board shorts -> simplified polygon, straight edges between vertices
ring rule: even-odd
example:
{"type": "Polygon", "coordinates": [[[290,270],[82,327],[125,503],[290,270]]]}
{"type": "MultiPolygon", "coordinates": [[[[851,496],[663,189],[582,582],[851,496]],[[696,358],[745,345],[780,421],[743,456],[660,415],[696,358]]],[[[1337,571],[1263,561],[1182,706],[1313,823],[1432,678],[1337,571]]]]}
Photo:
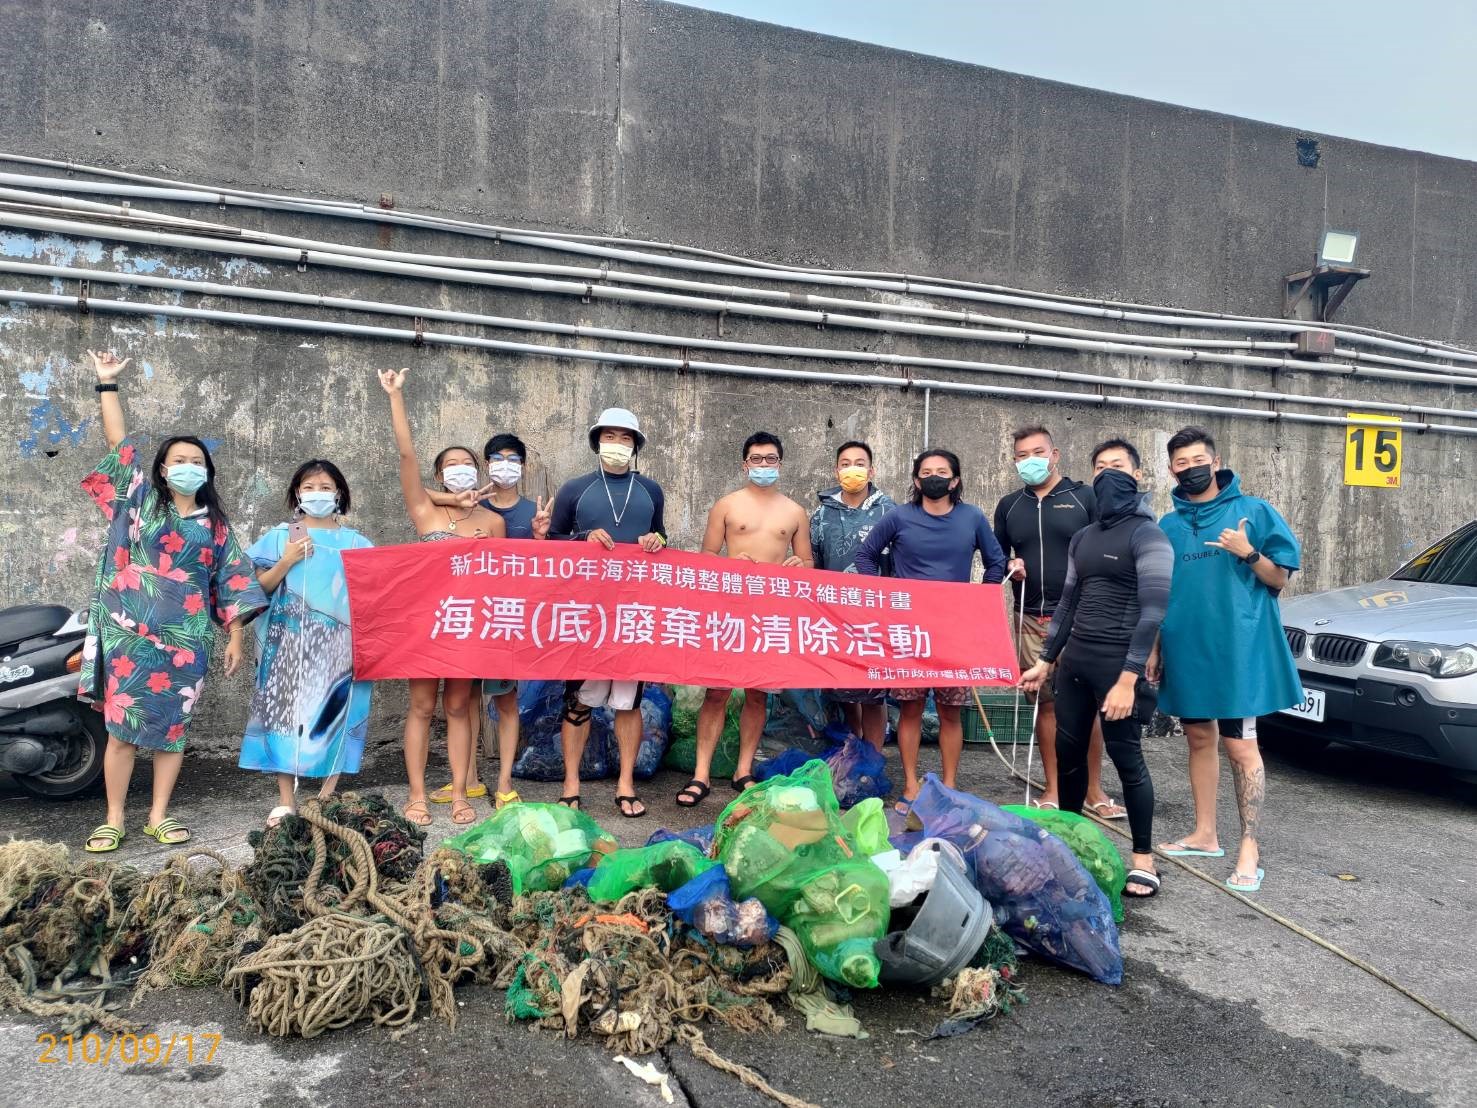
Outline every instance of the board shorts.
{"type": "Polygon", "coordinates": [[[589,679],[565,681],[564,702],[566,711],[576,710],[580,707],[593,708],[607,707],[615,711],[631,710],[639,707],[644,693],[644,682],[589,679]]]}
{"type": "MultiPolygon", "coordinates": [[[[1246,718],[1217,719],[1219,738],[1257,740],[1257,717],[1246,717],[1246,718]]],[[[1181,725],[1197,725],[1213,722],[1209,719],[1191,718],[1181,717],[1181,725]]]]}
{"type": "Polygon", "coordinates": [[[950,686],[944,687],[902,687],[891,690],[892,697],[899,701],[925,700],[931,690],[937,706],[962,707],[972,702],[972,689],[967,686],[950,686]]]}
{"type": "Polygon", "coordinates": [[[479,682],[483,696],[487,698],[495,698],[517,690],[518,684],[516,680],[493,679],[481,679],[479,682]]]}
{"type": "MultiPolygon", "coordinates": [[[[1021,618],[1019,639],[1016,643],[1019,672],[1024,673],[1038,662],[1050,628],[1051,617],[1038,617],[1028,613],[1021,618]]],[[[1052,704],[1055,698],[1054,682],[1050,680],[1043,683],[1038,694],[1024,694],[1027,703],[1034,703],[1039,698],[1041,704],[1052,704]]]]}

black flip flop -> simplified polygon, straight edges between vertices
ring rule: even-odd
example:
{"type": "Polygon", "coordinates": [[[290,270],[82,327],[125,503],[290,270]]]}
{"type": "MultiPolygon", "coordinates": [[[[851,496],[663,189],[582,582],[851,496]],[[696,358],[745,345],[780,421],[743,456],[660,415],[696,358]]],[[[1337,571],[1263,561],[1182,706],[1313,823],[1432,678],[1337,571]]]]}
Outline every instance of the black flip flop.
{"type": "Polygon", "coordinates": [[[558,804],[577,810],[582,810],[581,797],[579,793],[568,796],[561,796],[558,800],[558,804]]]}
{"type": "Polygon", "coordinates": [[[615,802],[617,809],[624,818],[632,819],[645,817],[648,812],[643,802],[637,795],[616,795],[615,802]],[[630,812],[625,809],[627,804],[641,804],[643,809],[639,812],[630,812]]]}
{"type": "Polygon", "coordinates": [[[1130,870],[1127,875],[1122,895],[1127,897],[1147,899],[1157,895],[1161,886],[1161,880],[1158,874],[1136,868],[1130,870]],[[1128,885],[1137,884],[1149,887],[1152,891],[1146,893],[1129,891],[1128,885]]]}
{"type": "Polygon", "coordinates": [[[751,774],[747,774],[742,777],[730,781],[730,787],[737,793],[741,793],[756,783],[756,778],[751,774]]]}
{"type": "Polygon", "coordinates": [[[676,794],[675,801],[678,806],[692,808],[701,803],[711,793],[711,786],[694,778],[676,794]]]}

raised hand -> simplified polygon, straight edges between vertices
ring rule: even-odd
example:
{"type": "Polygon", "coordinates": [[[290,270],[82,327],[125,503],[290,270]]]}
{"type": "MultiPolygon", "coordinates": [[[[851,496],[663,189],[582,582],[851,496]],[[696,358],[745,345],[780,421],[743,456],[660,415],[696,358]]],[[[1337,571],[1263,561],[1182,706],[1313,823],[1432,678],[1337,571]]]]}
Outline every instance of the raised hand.
{"type": "Polygon", "coordinates": [[[552,500],[546,501],[544,497],[540,496],[536,498],[536,513],[531,524],[532,534],[535,539],[546,539],[551,525],[552,500]]]}
{"type": "Polygon", "coordinates": [[[1243,558],[1250,554],[1254,548],[1248,537],[1246,529],[1249,521],[1247,517],[1241,517],[1236,529],[1227,528],[1222,530],[1217,540],[1207,541],[1205,545],[1222,549],[1231,553],[1235,556],[1243,558]]]}
{"type": "Polygon", "coordinates": [[[403,368],[398,371],[390,370],[378,370],[378,377],[382,386],[388,394],[395,395],[402,391],[408,369],[403,368]]]}
{"type": "Polygon", "coordinates": [[[110,383],[115,381],[127,365],[131,362],[131,358],[120,361],[112,351],[101,352],[88,350],[97,378],[102,383],[110,383]]]}

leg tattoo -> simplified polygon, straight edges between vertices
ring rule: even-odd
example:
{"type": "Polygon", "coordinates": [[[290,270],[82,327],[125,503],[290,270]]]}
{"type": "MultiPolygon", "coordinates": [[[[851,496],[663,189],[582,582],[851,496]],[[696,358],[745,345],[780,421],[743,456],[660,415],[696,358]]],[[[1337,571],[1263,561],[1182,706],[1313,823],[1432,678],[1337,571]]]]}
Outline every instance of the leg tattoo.
{"type": "Polygon", "coordinates": [[[1265,773],[1263,765],[1259,763],[1248,769],[1244,769],[1234,760],[1231,766],[1242,829],[1242,838],[1259,842],[1259,826],[1265,794],[1265,773]]]}

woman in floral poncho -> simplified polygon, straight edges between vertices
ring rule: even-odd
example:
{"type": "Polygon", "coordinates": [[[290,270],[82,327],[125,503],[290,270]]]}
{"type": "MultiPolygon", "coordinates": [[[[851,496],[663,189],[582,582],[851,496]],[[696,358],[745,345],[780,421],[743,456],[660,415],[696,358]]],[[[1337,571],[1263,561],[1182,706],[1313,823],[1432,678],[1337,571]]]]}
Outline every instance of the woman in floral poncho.
{"type": "Polygon", "coordinates": [[[136,441],[127,437],[116,380],[128,361],[92,352],[103,425],[111,453],[81,484],[109,521],[84,648],[80,695],[103,711],[109,736],[104,765],[108,819],[89,835],[85,850],[97,853],[115,851],[124,837],[124,805],[138,747],[154,752],[152,806],[143,833],[165,845],[187,841],[190,830],[165,814],[182,763],[186,730],[204,683],[213,635],[212,619],[230,630],[225,665],[228,677],[242,664],[244,625],[266,606],[266,599],[218,501],[210,455],[198,438],[176,437],[164,441],[150,469],[144,469],[136,441]]]}

